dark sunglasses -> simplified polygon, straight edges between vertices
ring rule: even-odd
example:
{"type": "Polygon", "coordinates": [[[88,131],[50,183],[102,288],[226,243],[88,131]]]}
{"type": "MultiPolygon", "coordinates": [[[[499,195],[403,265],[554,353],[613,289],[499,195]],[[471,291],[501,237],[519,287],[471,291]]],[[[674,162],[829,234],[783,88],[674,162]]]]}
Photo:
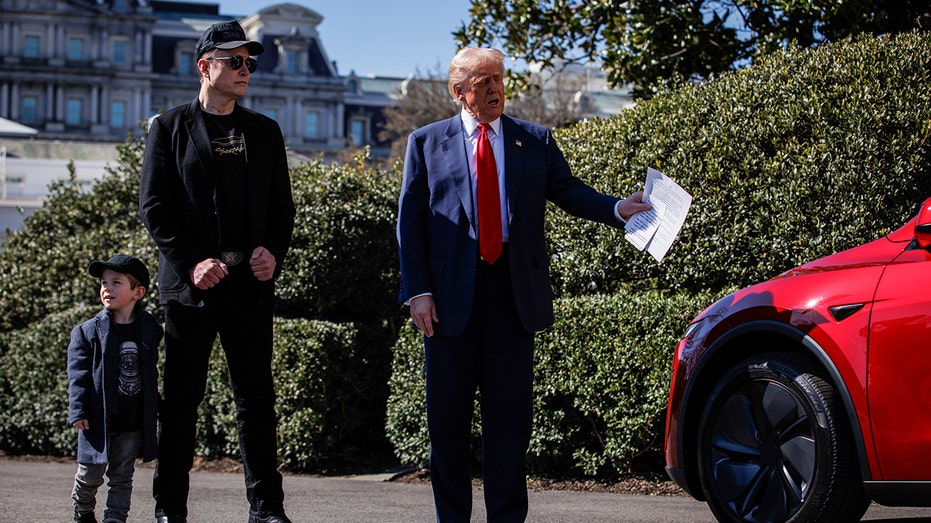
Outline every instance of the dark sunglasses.
{"type": "Polygon", "coordinates": [[[257,68],[257,60],[251,57],[245,58],[239,55],[234,55],[226,57],[214,57],[206,59],[208,60],[228,60],[229,67],[233,70],[238,70],[245,64],[250,74],[255,72],[257,68]]]}

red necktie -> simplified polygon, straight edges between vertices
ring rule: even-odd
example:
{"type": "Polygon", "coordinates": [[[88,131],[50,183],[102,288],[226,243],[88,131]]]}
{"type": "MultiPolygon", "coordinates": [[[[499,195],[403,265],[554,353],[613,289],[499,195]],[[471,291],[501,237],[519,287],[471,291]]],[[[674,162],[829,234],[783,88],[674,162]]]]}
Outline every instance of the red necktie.
{"type": "Polygon", "coordinates": [[[487,135],[489,124],[479,124],[480,133],[478,139],[476,154],[478,214],[479,232],[479,251],[483,259],[492,264],[497,260],[502,251],[502,236],[501,213],[497,169],[493,151],[487,135]]]}

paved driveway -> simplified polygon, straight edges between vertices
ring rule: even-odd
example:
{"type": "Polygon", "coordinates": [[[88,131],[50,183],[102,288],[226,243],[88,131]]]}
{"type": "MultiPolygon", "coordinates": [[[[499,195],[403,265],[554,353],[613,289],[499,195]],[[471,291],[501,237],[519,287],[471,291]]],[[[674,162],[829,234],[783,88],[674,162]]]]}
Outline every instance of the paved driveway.
{"type": "MultiPolygon", "coordinates": [[[[352,522],[403,523],[434,521],[430,487],[426,485],[386,482],[383,476],[368,476],[356,478],[323,478],[287,475],[284,480],[287,513],[295,523],[352,522]]],[[[551,523],[565,522],[578,523],[624,522],[639,523],[711,523],[715,521],[706,505],[686,497],[646,496],[558,491],[530,492],[530,522],[551,523]]],[[[71,520],[70,494],[75,468],[73,464],[0,460],[0,522],[45,523],[71,520]]],[[[248,508],[244,496],[243,480],[240,474],[199,472],[192,474],[189,522],[194,523],[226,523],[246,521],[248,508]]],[[[130,522],[151,522],[154,506],[150,493],[152,468],[140,467],[136,473],[130,522]]],[[[890,508],[873,506],[864,520],[892,523],[917,523],[931,520],[931,509],[890,508]]],[[[473,522],[485,521],[481,490],[475,489],[473,522]]],[[[102,513],[105,496],[103,487],[98,497],[98,518],[102,513]]]]}

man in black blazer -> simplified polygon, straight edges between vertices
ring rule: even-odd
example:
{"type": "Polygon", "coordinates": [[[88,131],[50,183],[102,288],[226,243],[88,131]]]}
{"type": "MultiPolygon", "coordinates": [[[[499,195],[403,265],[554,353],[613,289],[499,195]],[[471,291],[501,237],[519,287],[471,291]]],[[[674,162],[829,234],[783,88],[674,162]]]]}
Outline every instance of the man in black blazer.
{"type": "Polygon", "coordinates": [[[398,236],[402,285],[401,300],[409,305],[414,325],[424,333],[426,363],[428,428],[431,442],[430,469],[438,522],[468,522],[471,514],[470,449],[471,422],[476,388],[481,392],[482,460],[486,510],[489,521],[524,521],[528,511],[524,464],[531,433],[532,411],[533,333],[552,325],[554,318],[544,226],[547,199],[573,215],[619,228],[635,213],[650,209],[638,192],[623,200],[601,194],[573,176],[549,129],[504,115],[503,55],[499,50],[470,48],[460,51],[450,64],[449,92],[463,108],[458,116],[417,129],[409,138],[399,205],[398,236]],[[493,149],[492,178],[483,187],[492,187],[498,205],[489,204],[479,213],[483,147],[493,149]],[[492,238],[490,250],[486,250],[484,238],[492,238]],[[488,146],[481,145],[483,134],[489,137],[488,146]]]}
{"type": "Polygon", "coordinates": [[[159,249],[158,289],[165,316],[165,364],[158,459],[153,486],[158,523],[174,523],[186,521],[189,474],[193,461],[198,406],[204,399],[210,353],[218,334],[224,351],[237,412],[237,428],[250,509],[249,522],[289,523],[283,508],[282,478],[277,469],[277,427],[274,386],[271,373],[274,281],[280,271],[290,244],[295,214],[283,136],[276,122],[235,102],[244,95],[263,45],[248,40],[237,21],[211,25],[194,48],[201,85],[198,97],[189,104],[176,107],[151,121],[141,173],[139,213],[159,249]]]}

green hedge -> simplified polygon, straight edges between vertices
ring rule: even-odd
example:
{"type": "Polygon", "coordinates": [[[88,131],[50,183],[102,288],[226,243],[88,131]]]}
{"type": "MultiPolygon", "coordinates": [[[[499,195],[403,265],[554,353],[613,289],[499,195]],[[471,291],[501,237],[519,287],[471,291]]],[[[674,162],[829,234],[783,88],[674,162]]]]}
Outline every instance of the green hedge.
{"type": "Polygon", "coordinates": [[[387,405],[386,434],[394,449],[394,454],[406,465],[427,466],[429,451],[429,438],[426,425],[425,360],[422,335],[409,322],[402,330],[393,350],[392,370],[389,385],[389,397],[387,405]]]}
{"type": "Polygon", "coordinates": [[[395,322],[400,312],[397,300],[400,284],[395,233],[398,194],[400,183],[397,177],[367,167],[360,156],[355,164],[325,164],[320,160],[304,163],[292,169],[292,184],[297,214],[291,249],[286,266],[277,284],[280,314],[342,322],[380,323],[385,318],[395,322]]]}
{"type": "MultiPolygon", "coordinates": [[[[636,457],[660,446],[671,366],[671,353],[687,322],[717,297],[709,293],[691,295],[646,291],[637,293],[560,298],[555,304],[556,324],[540,334],[535,339],[535,389],[534,426],[528,460],[531,473],[609,475],[625,471],[636,457]]],[[[410,326],[404,330],[396,346],[388,413],[387,432],[399,458],[406,463],[423,467],[428,461],[429,445],[426,425],[422,337],[410,326]]],[[[480,436],[476,414],[473,437],[477,447],[480,436]]]]}
{"type": "Polygon", "coordinates": [[[68,423],[67,349],[72,328],[95,315],[101,308],[89,306],[80,306],[70,310],[52,314],[24,329],[0,334],[0,445],[0,449],[16,454],[72,455],[76,452],[77,432],[68,423]]]}
{"type": "Polygon", "coordinates": [[[648,256],[633,255],[622,232],[569,218],[562,212],[548,213],[555,291],[563,295],[618,291],[628,281],[651,280],[660,288],[694,290],[741,286],[770,277],[799,264],[875,238],[904,222],[931,192],[931,37],[931,32],[829,45],[810,51],[792,51],[758,60],[754,66],[698,85],[657,96],[610,119],[592,121],[558,132],[556,137],[577,175],[609,193],[625,195],[642,188],[647,166],[655,168],[678,181],[695,199],[680,236],[661,266],[648,256]]]}
{"type": "MultiPolygon", "coordinates": [[[[385,448],[381,427],[384,422],[384,404],[387,393],[387,351],[382,351],[386,357],[373,357],[370,350],[374,336],[380,335],[369,327],[345,323],[338,324],[314,320],[278,318],[275,323],[275,348],[273,370],[278,397],[279,457],[285,468],[296,471],[321,471],[346,466],[365,456],[371,448],[385,448]]],[[[201,407],[198,425],[198,455],[213,457],[238,457],[239,452],[235,427],[235,410],[226,377],[224,354],[218,343],[212,355],[207,395],[201,407]]]]}

